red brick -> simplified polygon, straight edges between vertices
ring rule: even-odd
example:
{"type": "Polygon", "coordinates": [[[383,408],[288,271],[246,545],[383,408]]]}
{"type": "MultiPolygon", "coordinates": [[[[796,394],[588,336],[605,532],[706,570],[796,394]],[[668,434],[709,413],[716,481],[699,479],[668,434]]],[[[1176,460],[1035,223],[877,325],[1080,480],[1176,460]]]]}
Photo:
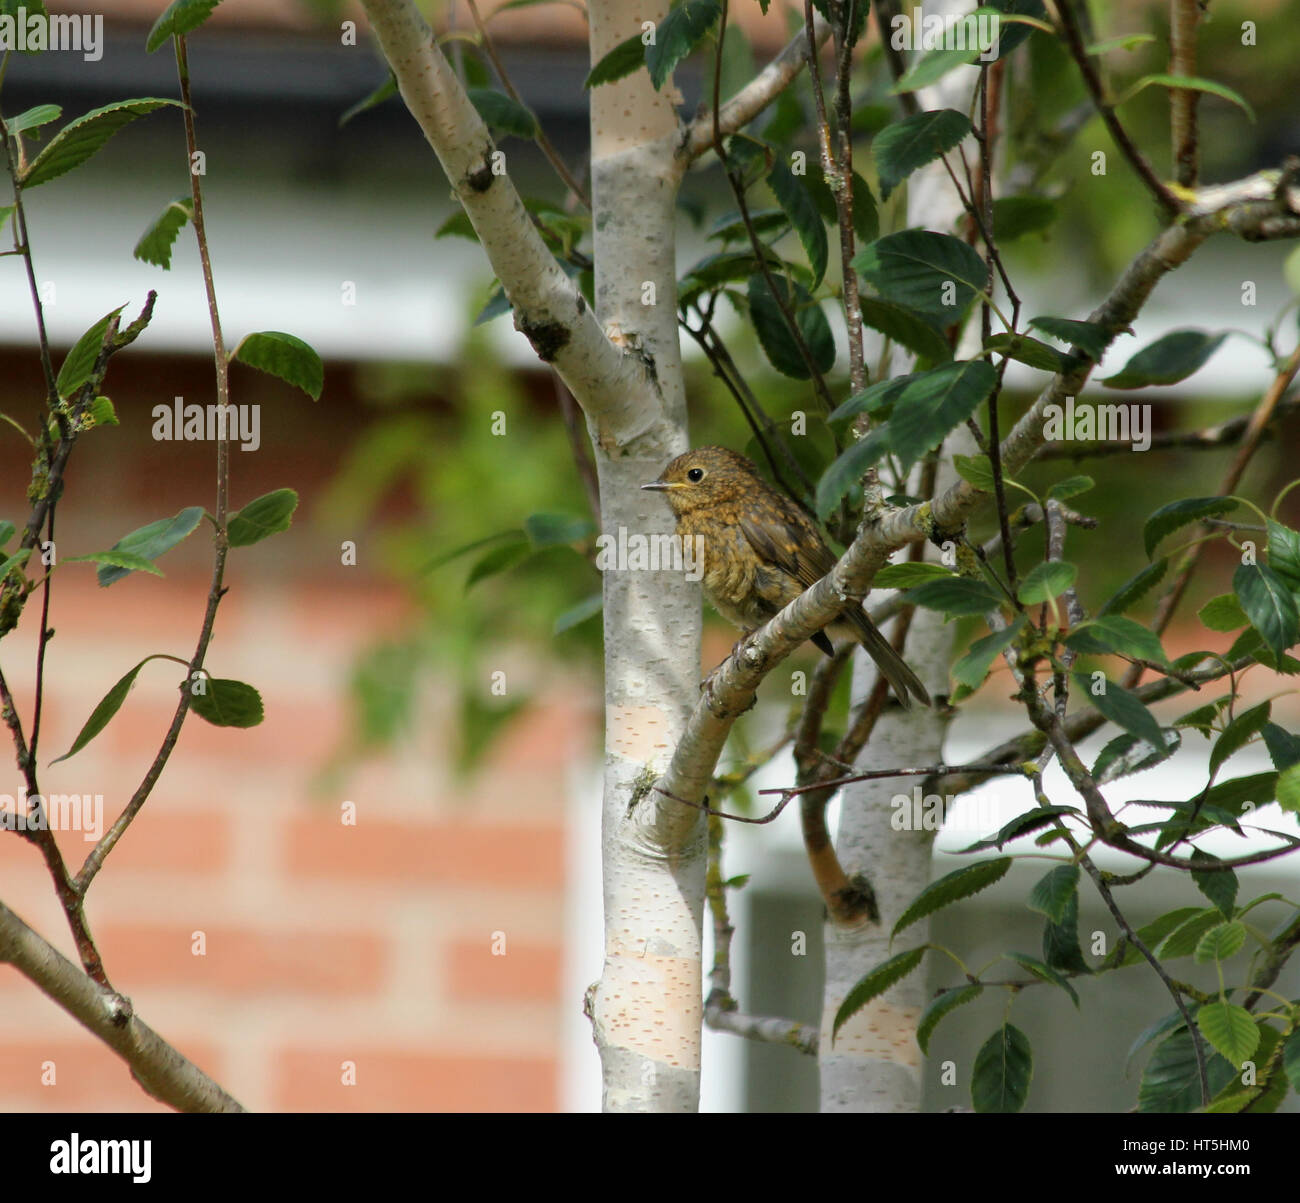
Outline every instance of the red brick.
{"type": "Polygon", "coordinates": [[[361,800],[358,826],[344,827],[335,814],[293,818],[286,828],[287,868],[292,875],[352,880],[416,881],[426,884],[502,885],[507,887],[560,889],[563,882],[564,857],[563,832],[559,825],[478,824],[456,820],[435,824],[396,823],[369,819],[361,800]]]}
{"type": "Polygon", "coordinates": [[[446,974],[447,990],[452,997],[466,1000],[553,1001],[559,997],[563,950],[558,945],[547,943],[529,943],[510,936],[507,931],[504,955],[493,955],[491,936],[486,933],[481,939],[453,941],[446,949],[446,974]]]}
{"type": "Polygon", "coordinates": [[[186,923],[148,924],[104,923],[97,932],[101,954],[115,984],[125,990],[157,985],[175,985],[240,994],[244,996],[277,992],[301,995],[346,995],[374,993],[380,986],[387,971],[388,947],[382,936],[336,931],[260,931],[197,920],[186,923]],[[198,957],[191,952],[193,931],[202,931],[206,937],[206,954],[198,957]]]}
{"type": "MultiPolygon", "coordinates": [[[[130,869],[177,871],[196,874],[221,872],[229,863],[231,852],[231,816],[201,812],[167,813],[161,804],[167,780],[165,773],[162,782],[105,861],[105,870],[109,872],[130,869]]],[[[74,872],[92,845],[74,849],[64,844],[65,853],[76,860],[74,872]]],[[[116,815],[106,805],[105,824],[110,826],[116,815]]]]}
{"type": "Polygon", "coordinates": [[[276,1060],[275,1106],[280,1110],[347,1112],[394,1110],[411,1111],[554,1111],[557,1106],[557,1065],[553,1058],[420,1054],[361,1048],[343,1043],[327,1049],[287,1049],[276,1060]],[[355,1062],[356,1086],[342,1085],[343,1061],[355,1062]]]}

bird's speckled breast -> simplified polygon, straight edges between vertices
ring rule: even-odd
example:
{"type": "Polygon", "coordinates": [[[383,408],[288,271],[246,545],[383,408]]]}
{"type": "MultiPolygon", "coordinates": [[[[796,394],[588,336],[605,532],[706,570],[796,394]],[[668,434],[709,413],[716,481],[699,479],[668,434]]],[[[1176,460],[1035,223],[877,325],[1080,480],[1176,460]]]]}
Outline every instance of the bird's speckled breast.
{"type": "Polygon", "coordinates": [[[702,586],[707,600],[727,620],[746,631],[753,630],[773,617],[800,590],[778,569],[759,561],[741,529],[735,525],[720,527],[716,523],[704,537],[702,586]],[[719,528],[725,533],[719,538],[719,528]]]}

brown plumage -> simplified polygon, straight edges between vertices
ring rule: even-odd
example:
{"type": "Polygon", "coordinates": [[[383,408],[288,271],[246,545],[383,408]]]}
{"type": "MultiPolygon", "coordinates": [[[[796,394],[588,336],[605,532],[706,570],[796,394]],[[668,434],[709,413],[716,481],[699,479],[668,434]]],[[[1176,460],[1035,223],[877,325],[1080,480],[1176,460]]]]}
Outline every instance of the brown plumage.
{"type": "MultiPolygon", "coordinates": [[[[836,562],[812,519],[796,504],[765,481],[749,459],[719,445],[692,450],[669,462],[657,480],[641,487],[663,492],[676,518],[676,533],[683,539],[702,535],[703,587],[706,598],[722,616],[747,633],[760,627],[833,568],[836,562]]],[[[853,637],[865,647],[904,705],[910,705],[910,692],[928,706],[931,700],[923,684],[877,630],[859,604],[851,603],[827,630],[839,637],[853,637]]],[[[818,631],[812,641],[829,655],[834,651],[825,631],[818,631]]]]}

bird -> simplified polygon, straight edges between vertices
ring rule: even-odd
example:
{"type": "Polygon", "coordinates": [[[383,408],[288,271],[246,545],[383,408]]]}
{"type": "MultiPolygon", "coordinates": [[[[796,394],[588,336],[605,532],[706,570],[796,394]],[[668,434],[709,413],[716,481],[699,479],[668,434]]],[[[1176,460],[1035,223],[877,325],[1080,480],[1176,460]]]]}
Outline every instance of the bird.
{"type": "MultiPolygon", "coordinates": [[[[669,462],[656,480],[642,485],[641,489],[662,492],[676,519],[676,535],[683,540],[700,535],[704,596],[719,613],[748,636],[833,569],[836,561],[813,520],[800,506],[766,482],[751,459],[716,444],[690,450],[669,462]]],[[[912,694],[926,706],[932,702],[924,685],[873,624],[858,601],[848,602],[840,617],[812,636],[812,642],[829,656],[835,653],[827,632],[856,639],[867,650],[903,705],[910,706],[912,694]]]]}

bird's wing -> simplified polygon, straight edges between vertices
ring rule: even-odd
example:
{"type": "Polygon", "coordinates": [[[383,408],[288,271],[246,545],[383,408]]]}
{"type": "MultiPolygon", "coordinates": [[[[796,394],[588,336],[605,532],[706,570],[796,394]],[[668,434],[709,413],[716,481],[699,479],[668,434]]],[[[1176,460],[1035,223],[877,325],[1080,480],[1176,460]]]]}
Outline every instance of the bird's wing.
{"type": "Polygon", "coordinates": [[[799,523],[793,519],[768,510],[764,512],[750,512],[739,517],[739,527],[760,559],[776,566],[799,582],[805,590],[832,570],[836,561],[811,523],[799,523]]]}

